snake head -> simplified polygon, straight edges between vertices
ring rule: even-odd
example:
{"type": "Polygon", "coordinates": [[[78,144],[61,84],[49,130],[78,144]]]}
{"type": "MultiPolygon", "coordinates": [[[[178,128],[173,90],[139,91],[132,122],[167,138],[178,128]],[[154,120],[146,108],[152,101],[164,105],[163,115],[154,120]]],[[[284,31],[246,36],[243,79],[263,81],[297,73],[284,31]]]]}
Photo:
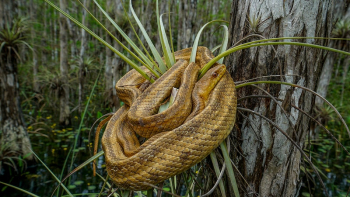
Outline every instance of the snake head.
{"type": "Polygon", "coordinates": [[[219,65],[214,67],[208,70],[206,74],[198,81],[196,85],[198,89],[197,90],[199,95],[205,100],[208,98],[210,93],[226,72],[226,66],[222,64],[219,65]]]}

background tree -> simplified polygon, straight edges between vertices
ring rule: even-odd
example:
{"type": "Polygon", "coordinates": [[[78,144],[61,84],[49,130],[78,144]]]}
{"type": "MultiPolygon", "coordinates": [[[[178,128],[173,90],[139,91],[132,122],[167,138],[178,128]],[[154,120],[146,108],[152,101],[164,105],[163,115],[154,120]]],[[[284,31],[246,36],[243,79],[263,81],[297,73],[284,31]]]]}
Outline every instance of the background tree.
{"type": "MultiPolygon", "coordinates": [[[[334,12],[334,19],[337,23],[332,33],[332,36],[340,38],[346,38],[350,36],[350,18],[349,20],[350,14],[350,0],[344,0],[342,1],[338,1],[334,6],[335,11],[334,12]]],[[[324,97],[326,97],[329,84],[332,77],[334,67],[336,62],[338,67],[340,63],[339,60],[341,59],[338,54],[330,52],[327,56],[322,70],[321,75],[317,88],[317,92],[324,97]]],[[[346,41],[330,41],[330,46],[339,49],[347,51],[346,48],[350,46],[346,41]]],[[[316,97],[316,105],[321,108],[324,103],[322,99],[316,97]]],[[[344,72],[345,75],[348,72],[344,72]]],[[[346,71],[346,65],[345,68],[346,71]]]]}
{"type": "MultiPolygon", "coordinates": [[[[67,19],[64,15],[60,14],[59,23],[60,29],[59,33],[60,43],[60,75],[61,73],[60,80],[59,92],[60,104],[60,116],[59,120],[61,125],[69,125],[70,123],[69,116],[70,118],[69,97],[69,91],[68,74],[69,70],[68,63],[68,31],[67,33],[68,28],[67,19]]],[[[59,3],[60,7],[62,10],[66,10],[67,6],[67,1],[65,0],[60,0],[59,3]]]]}
{"type": "MultiPolygon", "coordinates": [[[[19,156],[23,158],[32,159],[30,138],[29,140],[26,126],[21,109],[20,94],[18,75],[18,65],[21,60],[20,53],[20,49],[23,45],[28,48],[28,43],[26,43],[25,38],[29,31],[26,25],[25,19],[14,19],[9,17],[16,17],[13,15],[9,15],[7,19],[3,20],[0,33],[0,101],[0,132],[1,136],[0,141],[0,147],[2,151],[8,151],[11,156],[17,157],[19,156]]],[[[10,5],[5,6],[14,7],[16,6],[14,1],[9,1],[10,5]]]]}
{"type": "MultiPolygon", "coordinates": [[[[300,153],[282,133],[259,116],[249,114],[241,115],[237,118],[237,126],[231,134],[236,140],[233,144],[236,148],[233,154],[239,169],[248,183],[248,187],[241,178],[238,182],[244,196],[253,196],[257,194],[261,196],[298,196],[297,189],[303,184],[299,181],[300,167],[303,161],[300,153]]],[[[333,4],[331,0],[321,1],[254,1],[248,0],[246,1],[233,1],[230,22],[230,40],[231,46],[246,36],[253,34],[258,34],[267,38],[284,37],[330,37],[331,29],[333,22],[333,4]]],[[[226,59],[226,63],[235,82],[271,75],[279,75],[281,66],[284,81],[300,85],[316,91],[317,84],[327,52],[318,49],[292,46],[275,46],[276,52],[270,47],[251,48],[231,55],[226,59]]],[[[284,114],[281,109],[270,98],[249,98],[242,101],[240,105],[259,113],[275,121],[279,127],[288,133],[298,145],[302,147],[310,129],[310,119],[290,105],[296,105],[307,113],[312,113],[315,96],[298,88],[282,85],[270,85],[266,84],[257,86],[263,88],[275,97],[283,100],[281,104],[288,114],[284,114]]],[[[251,95],[267,95],[257,87],[246,87],[238,91],[239,98],[251,95]]],[[[296,41],[323,45],[327,45],[327,40],[306,39],[296,41]]],[[[281,79],[280,78],[268,78],[280,80],[281,79]]],[[[262,80],[267,78],[258,78],[262,80]]]]}

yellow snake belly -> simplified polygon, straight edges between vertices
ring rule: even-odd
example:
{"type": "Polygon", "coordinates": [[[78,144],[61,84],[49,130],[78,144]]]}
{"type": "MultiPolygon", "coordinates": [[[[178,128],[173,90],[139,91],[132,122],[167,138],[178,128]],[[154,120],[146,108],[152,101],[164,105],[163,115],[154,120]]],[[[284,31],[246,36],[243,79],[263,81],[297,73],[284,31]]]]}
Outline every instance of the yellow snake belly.
{"type": "Polygon", "coordinates": [[[109,121],[102,139],[102,146],[105,153],[106,168],[109,175],[115,184],[124,189],[135,190],[146,190],[163,181],[186,170],[202,160],[226,138],[232,129],[235,121],[237,100],[235,88],[233,80],[227,71],[223,70],[224,66],[217,64],[210,69],[202,79],[197,82],[198,71],[214,57],[206,47],[198,47],[196,58],[196,63],[188,63],[191,52],[191,48],[186,49],[175,52],[175,57],[177,61],[174,66],[151,85],[138,73],[134,70],[129,72],[116,83],[117,95],[126,103],[112,117],[109,121]],[[169,97],[172,87],[178,87],[179,91],[174,103],[166,110],[158,114],[159,106],[169,97]],[[140,144],[138,136],[149,138],[145,143],[140,144]]]}

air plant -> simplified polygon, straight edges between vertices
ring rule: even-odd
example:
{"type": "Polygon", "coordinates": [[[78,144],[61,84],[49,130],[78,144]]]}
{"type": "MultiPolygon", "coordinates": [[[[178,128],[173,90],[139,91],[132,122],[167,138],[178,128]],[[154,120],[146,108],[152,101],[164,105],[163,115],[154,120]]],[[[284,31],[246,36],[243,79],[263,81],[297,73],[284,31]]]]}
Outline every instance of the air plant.
{"type": "MultiPolygon", "coordinates": [[[[127,47],[116,37],[99,21],[89,12],[79,0],[78,1],[87,11],[92,17],[123,49],[127,51],[134,60],[132,60],[104,40],[81,23],[52,3],[48,0],[46,2],[86,31],[92,36],[99,40],[101,43],[111,50],[128,64],[142,75],[146,79],[152,83],[161,76],[174,65],[175,61],[171,35],[170,38],[170,45],[166,34],[162,19],[158,9],[158,0],[156,1],[157,9],[156,15],[157,15],[158,32],[161,41],[163,58],[156,49],[149,36],[135,13],[130,0],[129,4],[129,8],[150,49],[149,53],[137,35],[139,43],[143,47],[141,49],[128,37],[122,29],[95,0],[93,1],[96,5],[117,30],[130,46],[134,52],[127,47]],[[143,65],[151,72],[155,79],[145,73],[138,65],[143,65]]],[[[200,72],[199,79],[206,73],[211,66],[217,62],[222,63],[224,57],[237,51],[253,47],[271,45],[295,45],[312,47],[332,51],[346,55],[350,55],[350,53],[343,51],[327,47],[312,44],[295,42],[286,42],[280,41],[286,39],[307,39],[307,37],[290,37],[284,38],[262,39],[238,45],[227,50],[228,34],[228,29],[226,25],[223,25],[224,32],[224,37],[223,42],[220,47],[216,47],[215,50],[220,48],[219,55],[214,58],[203,67],[200,72]]],[[[236,183],[233,163],[229,157],[228,150],[225,142],[220,145],[223,155],[223,159],[229,175],[230,185],[233,189],[236,196],[239,196],[238,188],[236,183]]],[[[217,184],[214,185],[214,189],[220,183],[225,166],[220,170],[218,165],[216,152],[212,152],[211,157],[216,174],[218,178],[217,184]]],[[[197,35],[193,47],[190,62],[194,62],[196,54],[197,48],[201,33],[206,26],[215,22],[226,22],[221,20],[214,20],[204,25],[197,35]]],[[[259,81],[257,82],[250,82],[238,85],[236,88],[240,88],[249,85],[264,83],[282,84],[302,88],[317,94],[311,90],[294,84],[277,81],[259,81]]],[[[257,33],[259,27],[264,21],[261,22],[261,17],[248,18],[251,31],[257,33]]],[[[297,147],[308,162],[313,167],[312,163],[299,146],[281,129],[273,122],[268,119],[267,120],[281,132],[297,147]]],[[[103,150],[84,163],[70,173],[70,175],[94,160],[103,154],[103,150]]],[[[172,194],[174,194],[179,187],[176,182],[177,177],[169,179],[172,194]]],[[[196,183],[196,178],[192,178],[186,193],[193,192],[194,188],[192,185],[196,183]]],[[[72,195],[67,190],[62,183],[65,179],[61,180],[55,178],[64,188],[69,195],[72,195]]],[[[240,108],[239,110],[254,113],[259,116],[262,116],[248,109],[240,108]]],[[[226,194],[225,189],[221,184],[220,188],[222,195],[226,194]]],[[[316,39],[331,39],[329,38],[313,38],[316,39]]],[[[315,174],[320,178],[316,169],[315,174]]],[[[349,128],[345,125],[350,135],[349,128]]],[[[72,164],[74,155],[73,153],[71,164],[72,164]]],[[[103,181],[108,184],[107,179],[103,181]]],[[[200,169],[195,166],[194,169],[200,169]]],[[[329,105],[334,109],[333,105],[329,105]]],[[[336,114],[341,117],[339,113],[336,114]]],[[[147,193],[153,193],[151,191],[147,193]]],[[[131,23],[132,28],[134,29],[131,23]]]]}
{"type": "Polygon", "coordinates": [[[25,33],[27,33],[29,29],[28,30],[27,19],[25,18],[17,18],[12,21],[12,25],[11,28],[9,24],[5,25],[7,26],[1,31],[0,32],[0,55],[5,50],[8,52],[14,53],[16,57],[20,60],[21,59],[18,50],[19,46],[23,45],[27,47],[32,50],[34,50],[32,48],[26,41],[25,33]]]}

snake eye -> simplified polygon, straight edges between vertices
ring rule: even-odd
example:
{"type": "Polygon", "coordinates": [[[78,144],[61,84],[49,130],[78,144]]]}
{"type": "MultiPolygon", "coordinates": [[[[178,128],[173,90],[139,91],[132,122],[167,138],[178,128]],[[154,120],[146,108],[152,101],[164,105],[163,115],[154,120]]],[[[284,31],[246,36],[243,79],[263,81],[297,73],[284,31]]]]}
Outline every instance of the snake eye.
{"type": "Polygon", "coordinates": [[[218,75],[218,73],[217,72],[213,72],[212,75],[213,77],[217,77],[218,75]]]}

